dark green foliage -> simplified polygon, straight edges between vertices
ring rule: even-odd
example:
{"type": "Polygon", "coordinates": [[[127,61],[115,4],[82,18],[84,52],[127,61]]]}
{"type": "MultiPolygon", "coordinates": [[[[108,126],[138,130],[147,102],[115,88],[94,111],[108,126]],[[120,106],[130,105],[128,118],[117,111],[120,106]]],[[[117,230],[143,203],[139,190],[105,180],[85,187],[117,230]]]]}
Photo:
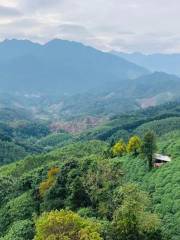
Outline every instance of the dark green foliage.
{"type": "Polygon", "coordinates": [[[149,129],[153,131],[159,136],[160,136],[167,133],[171,131],[173,131],[177,129],[180,129],[180,117],[171,117],[163,119],[159,120],[156,120],[142,125],[135,130],[138,134],[142,135],[149,129]]]}
{"type": "Polygon", "coordinates": [[[0,165],[5,164],[7,164],[16,160],[19,160],[25,157],[27,153],[26,152],[24,148],[12,142],[1,141],[0,139],[0,165]]]}
{"type": "Polygon", "coordinates": [[[85,186],[84,186],[81,178],[77,176],[73,181],[70,186],[70,194],[68,198],[68,203],[69,201],[70,208],[76,210],[80,208],[84,208],[90,206],[91,204],[91,202],[90,197],[86,191],[85,186]]]}
{"type": "MultiPolygon", "coordinates": [[[[107,179],[112,177],[121,179],[121,171],[115,168],[117,164],[115,161],[105,162],[100,159],[98,164],[93,155],[87,158],[86,159],[82,158],[82,163],[76,160],[70,161],[61,167],[61,170],[58,177],[55,185],[49,190],[45,196],[42,204],[43,210],[60,209],[64,207],[68,207],[73,210],[78,210],[76,209],[92,206],[95,208],[101,208],[101,204],[103,207],[103,197],[108,191],[113,190],[115,182],[106,184],[104,177],[107,173],[107,179]],[[96,182],[97,186],[93,186],[96,182]],[[96,198],[100,198],[98,202],[96,198]]],[[[117,182],[118,185],[118,179],[117,182]]]]}
{"type": "Polygon", "coordinates": [[[154,133],[155,132],[150,131],[148,132],[144,135],[143,142],[141,148],[142,153],[145,159],[147,160],[149,169],[151,170],[153,166],[153,159],[156,149],[157,151],[156,141],[156,137],[154,133]]]}
{"type": "Polygon", "coordinates": [[[7,124],[3,122],[0,122],[0,140],[5,141],[12,141],[13,134],[13,130],[12,127],[11,127],[7,124]]]}
{"type": "Polygon", "coordinates": [[[72,135],[68,133],[53,133],[55,134],[50,134],[45,137],[40,139],[41,140],[38,140],[36,144],[43,147],[44,148],[48,149],[49,150],[54,148],[55,147],[59,147],[65,144],[68,140],[72,139],[72,135]]]}
{"type": "Polygon", "coordinates": [[[26,137],[43,137],[49,134],[50,132],[48,127],[47,124],[38,122],[21,122],[23,123],[19,125],[16,131],[18,135],[26,137]]]}
{"type": "Polygon", "coordinates": [[[48,134],[50,130],[47,124],[43,124],[38,122],[34,123],[33,123],[26,121],[15,121],[11,122],[0,122],[0,165],[10,163],[23,158],[29,154],[42,152],[44,150],[42,146],[38,146],[38,144],[34,144],[35,141],[36,143],[36,139],[40,138],[48,134]],[[34,141],[31,141],[31,138],[34,138],[34,141]]]}
{"type": "Polygon", "coordinates": [[[1,205],[2,205],[10,199],[10,198],[17,189],[16,183],[17,184],[12,177],[7,177],[9,176],[3,177],[4,176],[0,177],[0,201],[1,205]]]}
{"type": "Polygon", "coordinates": [[[180,121],[179,119],[180,115],[179,102],[174,102],[156,107],[149,108],[145,110],[137,111],[128,115],[127,114],[113,117],[106,123],[100,127],[94,129],[84,133],[80,135],[79,140],[86,140],[97,139],[113,143],[117,138],[126,141],[133,135],[138,135],[142,136],[146,133],[148,129],[153,131],[159,136],[172,131],[176,130],[180,128],[180,121]]]}

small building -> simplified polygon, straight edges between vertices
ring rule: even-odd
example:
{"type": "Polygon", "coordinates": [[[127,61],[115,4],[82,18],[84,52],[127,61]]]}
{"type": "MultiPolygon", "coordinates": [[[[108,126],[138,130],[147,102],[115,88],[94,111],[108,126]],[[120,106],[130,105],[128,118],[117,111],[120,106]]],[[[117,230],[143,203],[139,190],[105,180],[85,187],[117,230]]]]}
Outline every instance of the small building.
{"type": "Polygon", "coordinates": [[[168,162],[171,162],[171,158],[169,156],[158,154],[154,154],[154,167],[159,167],[168,162]]]}

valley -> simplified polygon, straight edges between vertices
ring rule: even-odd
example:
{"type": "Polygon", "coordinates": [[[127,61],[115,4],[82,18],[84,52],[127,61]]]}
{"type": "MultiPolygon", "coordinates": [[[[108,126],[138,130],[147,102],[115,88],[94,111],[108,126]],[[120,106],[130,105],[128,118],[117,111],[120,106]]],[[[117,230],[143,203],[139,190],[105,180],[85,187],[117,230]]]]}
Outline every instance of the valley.
{"type": "Polygon", "coordinates": [[[0,240],[34,240],[56,239],[69,240],[73,239],[86,240],[179,240],[180,208],[179,174],[180,164],[180,77],[163,72],[154,72],[115,56],[74,42],[55,40],[43,45],[37,44],[27,41],[12,40],[0,43],[0,53],[7,57],[0,57],[0,84],[1,88],[0,97],[0,240]],[[173,160],[158,167],[154,167],[156,153],[170,157],[173,160]]]}

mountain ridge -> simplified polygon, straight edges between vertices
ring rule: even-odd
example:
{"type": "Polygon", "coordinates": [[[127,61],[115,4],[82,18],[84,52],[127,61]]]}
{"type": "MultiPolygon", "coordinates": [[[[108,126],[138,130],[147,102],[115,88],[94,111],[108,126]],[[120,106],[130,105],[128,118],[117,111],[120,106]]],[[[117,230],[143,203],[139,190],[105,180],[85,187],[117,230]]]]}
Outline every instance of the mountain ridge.
{"type": "Polygon", "coordinates": [[[135,63],[144,67],[150,70],[151,71],[161,71],[166,72],[170,74],[175,74],[179,76],[180,76],[180,53],[175,53],[169,54],[163,53],[145,54],[137,52],[131,53],[120,52],[112,51],[111,53],[115,55],[123,58],[133,63],[135,63]]]}
{"type": "Polygon", "coordinates": [[[103,52],[79,43],[62,40],[53,40],[43,45],[24,40],[6,40],[0,44],[0,79],[1,89],[16,91],[20,90],[31,91],[43,91],[41,92],[57,91],[62,93],[69,92],[77,93],[95,87],[99,87],[106,82],[119,81],[129,78],[134,78],[149,72],[147,70],[111,54],[103,52]]]}

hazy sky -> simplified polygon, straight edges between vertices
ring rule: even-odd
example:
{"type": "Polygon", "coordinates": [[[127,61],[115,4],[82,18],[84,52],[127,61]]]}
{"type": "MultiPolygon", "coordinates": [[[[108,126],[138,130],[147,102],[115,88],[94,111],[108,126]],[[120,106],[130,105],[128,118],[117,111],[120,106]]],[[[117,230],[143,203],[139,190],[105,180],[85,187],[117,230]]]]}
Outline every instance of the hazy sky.
{"type": "Polygon", "coordinates": [[[105,50],[111,50],[126,51],[130,52],[134,51],[151,52],[180,52],[180,0],[0,0],[0,39],[10,38],[27,39],[40,42],[45,42],[53,38],[58,38],[79,41],[92,46],[105,50]]]}

